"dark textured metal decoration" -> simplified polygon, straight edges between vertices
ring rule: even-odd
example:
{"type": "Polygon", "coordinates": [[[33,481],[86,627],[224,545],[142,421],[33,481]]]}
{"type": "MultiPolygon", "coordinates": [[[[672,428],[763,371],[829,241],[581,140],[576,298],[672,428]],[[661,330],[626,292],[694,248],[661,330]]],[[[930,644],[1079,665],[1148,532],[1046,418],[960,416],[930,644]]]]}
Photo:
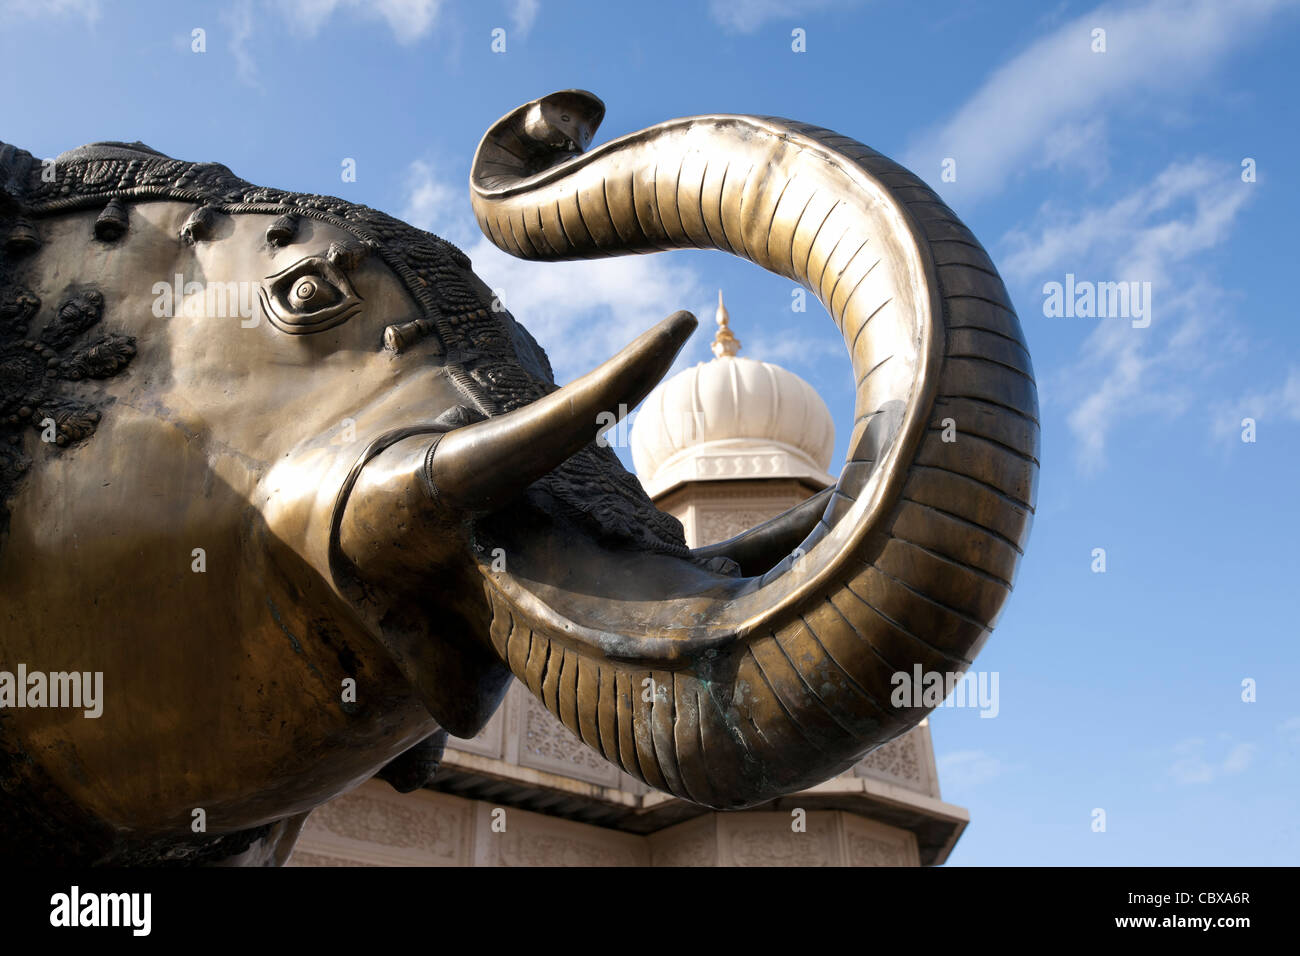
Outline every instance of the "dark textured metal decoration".
{"type": "Polygon", "coordinates": [[[0,288],[0,529],[7,518],[6,502],[33,461],[24,450],[23,431],[31,428],[40,434],[42,443],[61,447],[84,440],[94,433],[102,414],[95,399],[79,396],[71,384],[82,380],[107,378],[123,370],[136,352],[133,338],[112,334],[90,340],[86,334],[100,321],[104,301],[99,291],[87,290],[64,301],[38,334],[31,334],[31,325],[41,306],[38,297],[14,283],[0,288]]]}
{"type": "Polygon", "coordinates": [[[209,206],[201,206],[193,212],[182,226],[180,233],[182,241],[190,244],[210,238],[215,228],[218,213],[209,206]]]}
{"type": "Polygon", "coordinates": [[[4,252],[9,256],[15,259],[34,251],[39,247],[40,243],[38,234],[32,224],[26,220],[20,218],[13,221],[4,242],[4,252]]]}
{"type": "Polygon", "coordinates": [[[276,218],[266,232],[266,239],[269,244],[275,246],[284,246],[291,242],[296,234],[298,221],[296,216],[290,215],[284,215],[276,218]]]}
{"type": "Polygon", "coordinates": [[[114,242],[127,232],[129,224],[129,218],[126,206],[121,199],[115,197],[105,207],[96,220],[94,226],[94,233],[96,238],[105,242],[114,242]]]}

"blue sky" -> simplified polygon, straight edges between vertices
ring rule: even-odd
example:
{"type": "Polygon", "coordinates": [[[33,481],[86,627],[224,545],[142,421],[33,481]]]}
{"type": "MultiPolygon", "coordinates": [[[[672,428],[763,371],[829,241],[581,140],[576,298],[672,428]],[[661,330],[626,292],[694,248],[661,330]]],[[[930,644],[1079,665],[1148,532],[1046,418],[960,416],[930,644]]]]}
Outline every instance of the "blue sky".
{"type": "MultiPolygon", "coordinates": [[[[852,405],[849,363],[829,321],[816,310],[792,313],[789,283],[719,253],[690,252],[561,266],[518,263],[486,246],[472,221],[466,185],[471,154],[487,125],[519,103],[566,86],[592,89],[609,107],[601,140],[673,117],[708,112],[776,114],[835,128],[907,164],[939,191],[987,246],[1011,290],[1033,355],[1042,404],[1043,462],[1036,522],[1014,595],[976,667],[1000,673],[999,716],[945,707],[931,719],[944,798],[969,808],[973,818],[951,864],[1295,864],[1300,858],[1300,703],[1296,703],[1300,436],[1300,334],[1292,305],[1300,145],[1295,68],[1300,4],[1278,0],[1154,0],[1114,3],[745,0],[624,6],[543,0],[300,0],[206,4],[0,0],[0,138],[45,157],[96,139],[138,139],[180,158],[220,161],[253,182],[344,196],[395,213],[460,243],[515,314],[546,346],[562,381],[588,370],[654,321],[682,307],[708,321],[721,286],[746,355],[783,364],[819,388],[837,418],[839,461],[852,405]],[[1047,317],[1043,285],[1077,280],[1151,282],[1149,327],[1124,319],[1047,317]],[[1256,420],[1256,442],[1241,441],[1244,417],[1256,420]],[[806,30],[806,52],[791,51],[793,29],[806,30]],[[940,181],[943,159],[955,159],[956,181],[940,181]],[[1094,548],[1106,549],[1106,573],[1092,571],[1094,548]],[[340,180],[344,159],[356,160],[356,182],[340,180]],[[493,29],[505,29],[505,53],[491,51],[493,29]],[[206,53],[192,52],[194,29],[205,30],[206,53]],[[1093,809],[1106,810],[1106,831],[1093,831],[1093,809]],[[1245,679],[1256,681],[1256,701],[1241,700],[1245,679]]],[[[708,358],[706,334],[698,334],[678,367],[708,358]]]]}

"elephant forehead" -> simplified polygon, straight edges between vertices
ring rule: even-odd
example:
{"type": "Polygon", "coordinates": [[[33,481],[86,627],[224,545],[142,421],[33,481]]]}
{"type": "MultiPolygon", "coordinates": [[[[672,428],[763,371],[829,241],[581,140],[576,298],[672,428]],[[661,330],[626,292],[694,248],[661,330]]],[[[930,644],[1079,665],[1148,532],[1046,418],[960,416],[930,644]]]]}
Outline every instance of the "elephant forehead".
{"type": "Polygon", "coordinates": [[[216,216],[203,241],[183,243],[174,239],[195,208],[181,203],[149,203],[138,206],[143,248],[128,269],[127,283],[147,285],[154,299],[153,318],[189,320],[170,323],[193,338],[221,335],[234,354],[267,355],[277,362],[308,363],[337,350],[380,351],[385,325],[417,318],[421,310],[396,272],[345,229],[335,224],[307,219],[297,222],[291,240],[268,241],[283,217],[268,213],[245,212],[216,216]],[[231,338],[233,331],[253,333],[231,338]]]}

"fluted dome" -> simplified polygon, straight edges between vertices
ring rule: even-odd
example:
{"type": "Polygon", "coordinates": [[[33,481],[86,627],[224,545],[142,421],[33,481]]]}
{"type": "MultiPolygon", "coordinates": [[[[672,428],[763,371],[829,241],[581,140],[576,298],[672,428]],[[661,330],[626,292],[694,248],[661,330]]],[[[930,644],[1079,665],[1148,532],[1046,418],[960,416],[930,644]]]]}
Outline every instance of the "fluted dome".
{"type": "Polygon", "coordinates": [[[653,497],[684,481],[719,479],[794,477],[821,488],[834,482],[827,472],[834,446],[834,425],[828,408],[814,389],[798,376],[778,366],[735,355],[740,345],[729,328],[729,317],[719,295],[718,333],[713,346],[715,358],[671,377],[650,393],[636,418],[631,431],[631,448],[637,475],[653,497]]]}

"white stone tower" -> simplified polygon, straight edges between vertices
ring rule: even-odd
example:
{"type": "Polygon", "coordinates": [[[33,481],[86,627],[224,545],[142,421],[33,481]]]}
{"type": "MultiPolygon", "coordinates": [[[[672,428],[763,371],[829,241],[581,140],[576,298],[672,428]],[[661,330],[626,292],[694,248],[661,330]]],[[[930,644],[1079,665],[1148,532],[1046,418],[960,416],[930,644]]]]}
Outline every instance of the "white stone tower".
{"type": "Polygon", "coordinates": [[[800,377],[778,366],[738,355],[742,345],[733,333],[720,290],[712,358],[661,383],[645,400],[631,432],[631,448],[638,477],[659,508],[681,519],[690,547],[722,541],[782,512],[834,482],[827,472],[834,445],[834,427],[830,411],[815,390],[800,377]]]}

